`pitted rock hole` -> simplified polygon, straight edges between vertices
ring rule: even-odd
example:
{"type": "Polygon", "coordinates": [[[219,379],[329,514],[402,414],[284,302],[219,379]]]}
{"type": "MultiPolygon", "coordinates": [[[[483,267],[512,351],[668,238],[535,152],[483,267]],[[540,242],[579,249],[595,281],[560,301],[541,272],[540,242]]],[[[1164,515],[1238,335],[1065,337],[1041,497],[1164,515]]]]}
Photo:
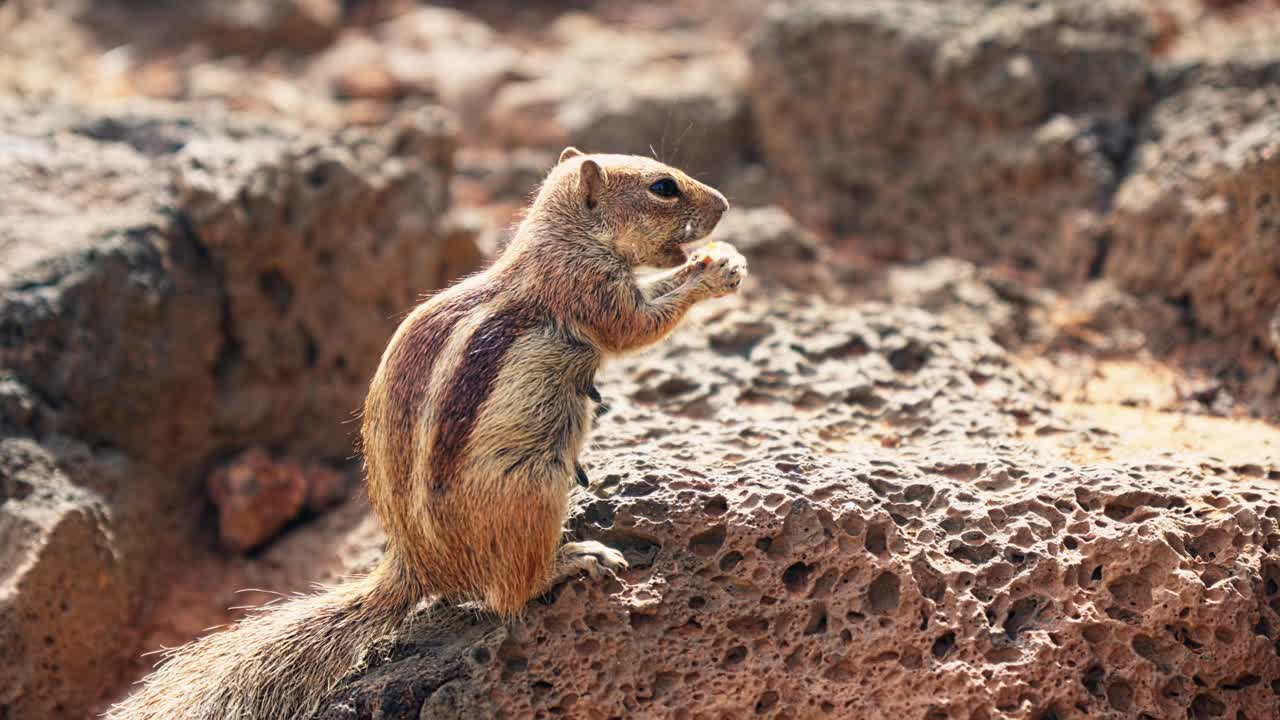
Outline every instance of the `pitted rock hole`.
{"type": "Polygon", "coordinates": [[[260,274],[258,283],[260,290],[271,302],[280,315],[284,315],[288,310],[292,302],[294,291],[293,286],[283,274],[276,268],[260,274]]]}
{"type": "Polygon", "coordinates": [[[659,619],[657,615],[641,612],[633,611],[629,613],[629,622],[633,630],[639,631],[643,631],[657,626],[659,619]]]}
{"type": "Polygon", "coordinates": [[[525,672],[528,667],[528,658],[520,652],[520,646],[512,637],[508,637],[499,647],[497,655],[503,667],[502,676],[504,680],[508,680],[516,674],[525,672]]]}
{"type": "Polygon", "coordinates": [[[1206,693],[1201,693],[1195,696],[1191,705],[1190,712],[1191,717],[1195,720],[1208,720],[1221,717],[1226,713],[1226,706],[1214,696],[1206,693]]]}
{"type": "Polygon", "coordinates": [[[942,659],[954,648],[956,641],[956,633],[953,631],[948,631],[936,639],[932,645],[931,652],[935,658],[942,659]]]}
{"type": "Polygon", "coordinates": [[[777,705],[780,695],[774,691],[766,691],[760,697],[756,704],[755,709],[756,714],[763,715],[777,705]]]}
{"type": "Polygon", "coordinates": [[[878,556],[884,556],[887,552],[887,536],[885,526],[877,524],[868,527],[864,543],[866,550],[872,554],[878,556]]]}
{"type": "Polygon", "coordinates": [[[731,551],[722,556],[718,564],[721,571],[726,572],[731,571],[740,564],[744,557],[743,554],[737,551],[731,551]]]}
{"type": "Polygon", "coordinates": [[[623,551],[632,569],[641,569],[652,566],[662,550],[662,546],[650,537],[639,534],[634,531],[621,531],[616,529],[603,535],[602,541],[618,550],[623,551]]]}
{"type": "Polygon", "coordinates": [[[704,506],[704,512],[711,517],[720,517],[728,512],[728,501],[724,496],[718,495],[709,499],[704,506]]]}
{"type": "Polygon", "coordinates": [[[911,564],[911,574],[924,597],[936,603],[942,602],[946,591],[946,584],[939,573],[929,565],[923,558],[919,558],[911,564]]]}
{"type": "Polygon", "coordinates": [[[825,603],[819,602],[813,602],[810,607],[809,617],[802,635],[808,636],[825,634],[828,627],[828,612],[825,603]]]}
{"type": "Polygon", "coordinates": [[[1107,585],[1108,590],[1116,601],[1125,609],[1140,612],[1149,609],[1152,603],[1152,590],[1150,581],[1140,575],[1127,575],[1119,578],[1107,585]]]}
{"type": "Polygon", "coordinates": [[[831,682],[845,683],[849,682],[857,676],[857,667],[852,661],[847,658],[839,658],[827,667],[822,676],[831,682]]]}
{"type": "Polygon", "coordinates": [[[659,399],[672,399],[692,392],[701,387],[697,382],[686,378],[678,377],[666,379],[654,389],[659,399]]]}
{"type": "Polygon", "coordinates": [[[797,594],[803,594],[808,590],[809,578],[815,567],[802,562],[797,562],[786,568],[782,576],[783,583],[789,592],[797,594]]]}
{"type": "Polygon", "coordinates": [[[1121,711],[1127,711],[1131,708],[1133,699],[1133,688],[1129,683],[1121,679],[1117,679],[1108,684],[1106,690],[1106,697],[1109,705],[1114,709],[1121,711]]]}
{"type": "Polygon", "coordinates": [[[1167,673],[1171,671],[1174,665],[1175,656],[1172,649],[1167,646],[1161,646],[1150,636],[1143,634],[1138,634],[1131,640],[1131,646],[1134,652],[1139,656],[1157,666],[1160,671],[1167,673]]]}
{"type": "Polygon", "coordinates": [[[1184,546],[1191,555],[1205,561],[1212,561],[1218,559],[1221,554],[1230,544],[1230,539],[1224,531],[1215,528],[1207,530],[1202,534],[1187,541],[1184,546]]]}
{"type": "Polygon", "coordinates": [[[15,500],[20,501],[31,495],[34,491],[35,487],[30,483],[16,478],[5,476],[7,477],[0,477],[0,504],[8,500],[15,500]]]}
{"type": "Polygon", "coordinates": [[[699,557],[709,558],[716,555],[725,542],[726,530],[721,524],[692,537],[689,542],[689,550],[699,557]]]}
{"type": "Polygon", "coordinates": [[[809,594],[809,597],[817,599],[825,598],[830,595],[833,589],[839,581],[840,576],[838,571],[834,570],[829,570],[820,577],[813,585],[812,589],[809,594]]]}
{"type": "Polygon", "coordinates": [[[661,698],[670,694],[680,683],[680,676],[673,672],[665,671],[659,673],[655,676],[652,684],[654,697],[661,698]]]}
{"type": "Polygon", "coordinates": [[[1104,695],[1104,683],[1106,675],[1104,670],[1101,665],[1094,664],[1086,668],[1081,677],[1081,683],[1090,694],[1099,697],[1104,695]]]}
{"type": "Polygon", "coordinates": [[[913,341],[904,346],[891,351],[888,356],[888,362],[897,372],[914,373],[920,370],[927,362],[931,355],[929,348],[913,341]]]}
{"type": "Polygon", "coordinates": [[[713,333],[709,338],[709,344],[713,351],[721,354],[748,357],[756,346],[773,332],[774,328],[771,324],[764,322],[739,322],[726,331],[713,333]]]}
{"type": "Polygon", "coordinates": [[[872,614],[883,615],[889,615],[896,611],[900,602],[900,580],[896,574],[886,571],[877,576],[868,587],[866,598],[868,611],[872,614]]]}
{"type": "Polygon", "coordinates": [[[1238,691],[1258,684],[1262,681],[1259,676],[1251,673],[1247,673],[1238,677],[1234,680],[1222,685],[1222,690],[1233,691],[1238,691]]]}
{"type": "Polygon", "coordinates": [[[1017,639],[1017,634],[1034,620],[1038,611],[1041,607],[1041,599],[1034,597],[1018,599],[1012,606],[1003,627],[1006,635],[1011,640],[1017,639]]]}
{"type": "Polygon", "coordinates": [[[727,650],[720,664],[723,669],[730,669],[738,666],[745,660],[749,653],[746,647],[742,645],[736,645],[727,650]]]}
{"type": "Polygon", "coordinates": [[[765,634],[769,628],[769,621],[762,617],[755,615],[747,615],[733,619],[727,623],[728,629],[735,633],[744,637],[757,637],[765,634]]]}

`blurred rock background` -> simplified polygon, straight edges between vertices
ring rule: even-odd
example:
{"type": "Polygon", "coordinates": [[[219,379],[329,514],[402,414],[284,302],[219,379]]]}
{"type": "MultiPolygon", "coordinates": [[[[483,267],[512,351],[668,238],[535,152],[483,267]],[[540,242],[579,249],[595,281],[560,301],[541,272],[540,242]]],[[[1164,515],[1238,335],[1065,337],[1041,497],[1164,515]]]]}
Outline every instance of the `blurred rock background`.
{"type": "Polygon", "coordinates": [[[654,155],[722,188],[736,206],[716,232],[748,254],[754,274],[742,297],[703,307],[668,346],[610,368],[600,382],[611,403],[586,462],[596,485],[572,532],[624,546],[634,569],[608,585],[570,584],[512,627],[437,607],[338,690],[324,717],[570,716],[1039,718],[1098,717],[1273,717],[1280,698],[1280,466],[1276,465],[1280,340],[1280,4],[1270,0],[822,0],[664,3],[359,0],[0,0],[0,697],[0,718],[87,717],[123,694],[156,660],[142,653],[187,641],[251,605],[368,567],[382,539],[360,496],[354,422],[371,372],[398,319],[421,297],[484,265],[563,146],[654,155]]]}

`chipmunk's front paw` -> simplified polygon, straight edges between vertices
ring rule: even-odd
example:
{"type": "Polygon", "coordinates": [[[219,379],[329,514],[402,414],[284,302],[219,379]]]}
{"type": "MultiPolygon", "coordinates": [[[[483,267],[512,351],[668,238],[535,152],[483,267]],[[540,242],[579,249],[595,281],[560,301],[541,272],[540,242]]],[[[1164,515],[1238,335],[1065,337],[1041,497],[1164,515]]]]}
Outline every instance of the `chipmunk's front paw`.
{"type": "Polygon", "coordinates": [[[562,579],[584,571],[593,579],[598,579],[606,574],[612,574],[629,566],[621,552],[595,541],[567,542],[559,548],[558,555],[559,559],[556,577],[562,579]]]}
{"type": "Polygon", "coordinates": [[[746,260],[731,244],[713,241],[696,254],[690,261],[691,272],[709,297],[720,297],[732,294],[739,289],[748,272],[746,260]]]}

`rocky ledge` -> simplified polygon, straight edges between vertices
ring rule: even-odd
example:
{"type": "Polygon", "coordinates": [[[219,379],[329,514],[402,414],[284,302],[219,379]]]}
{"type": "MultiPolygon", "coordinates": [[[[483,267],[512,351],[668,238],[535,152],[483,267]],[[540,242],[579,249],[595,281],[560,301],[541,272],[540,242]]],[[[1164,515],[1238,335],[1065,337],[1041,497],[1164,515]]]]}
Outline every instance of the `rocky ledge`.
{"type": "Polygon", "coordinates": [[[569,580],[507,626],[465,608],[427,607],[399,639],[372,652],[368,669],[344,682],[319,717],[687,717],[1154,718],[1271,717],[1280,691],[1280,501],[1275,471],[1224,453],[1152,452],[1129,446],[1095,417],[1077,417],[988,337],[988,328],[886,304],[835,308],[812,299],[756,298],[707,312],[655,355],[611,369],[600,385],[611,404],[588,460],[592,483],[571,532],[623,548],[632,567],[613,580],[569,580]]]}
{"type": "Polygon", "coordinates": [[[350,456],[350,425],[399,308],[475,265],[479,257],[472,237],[452,233],[445,223],[454,136],[447,121],[427,112],[378,133],[293,134],[283,125],[263,126],[232,118],[196,120],[165,106],[116,114],[17,104],[0,106],[0,184],[7,188],[0,215],[0,653],[0,717],[76,717],[127,677],[139,648],[140,625],[198,543],[206,473],[213,462],[253,441],[334,463],[350,456]]]}
{"type": "Polygon", "coordinates": [[[632,568],[609,581],[568,580],[508,625],[466,608],[428,607],[333,692],[323,718],[613,717],[1200,718],[1272,718],[1280,701],[1280,431],[1280,202],[1280,13],[1270,0],[827,0],[642,3],[465,3],[466,11],[397,0],[97,0],[0,0],[0,441],[0,717],[85,718],[150,669],[142,654],[236,619],[234,610],[369,567],[382,550],[376,522],[359,499],[329,511],[357,480],[349,422],[396,320],[417,298],[480,264],[563,145],[655,154],[721,187],[736,206],[717,232],[748,254],[754,279],[742,297],[706,305],[670,343],[611,367],[599,380],[611,405],[584,460],[592,481],[568,532],[620,546],[632,568]]]}

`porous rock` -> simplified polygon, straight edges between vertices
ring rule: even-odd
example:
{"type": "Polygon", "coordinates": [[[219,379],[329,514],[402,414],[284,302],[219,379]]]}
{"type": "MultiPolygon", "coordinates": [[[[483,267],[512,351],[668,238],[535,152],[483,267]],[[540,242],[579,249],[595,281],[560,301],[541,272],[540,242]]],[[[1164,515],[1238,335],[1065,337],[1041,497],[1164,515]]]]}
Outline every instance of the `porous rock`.
{"type": "Polygon", "coordinates": [[[568,581],[507,625],[463,607],[431,606],[398,638],[371,651],[369,667],[340,684],[319,717],[848,717],[997,718],[1268,717],[1274,710],[1280,663],[1275,649],[1280,622],[1280,497],[1266,467],[1186,454],[1080,459],[1081,448],[1105,446],[1116,438],[1060,414],[1042,387],[973,324],[956,325],[928,312],[876,305],[842,309],[781,295],[709,310],[652,357],[624,362],[599,381],[613,408],[593,436],[594,452],[585,458],[593,485],[572,523],[573,535],[598,539],[624,550],[631,566],[616,579],[568,581]]]}
{"type": "Polygon", "coordinates": [[[283,49],[299,51],[315,51],[335,41],[341,28],[343,3],[338,0],[218,0],[214,2],[194,3],[198,8],[199,27],[198,38],[223,51],[258,54],[283,49]]]}
{"type": "Polygon", "coordinates": [[[1183,63],[1273,59],[1280,44],[1280,15],[1274,12],[1274,3],[1239,0],[1171,0],[1149,6],[1165,33],[1162,56],[1171,62],[1183,63]]]}
{"type": "Polygon", "coordinates": [[[422,7],[395,18],[379,29],[378,36],[391,50],[388,61],[392,74],[409,88],[428,88],[439,101],[459,115],[464,128],[483,127],[487,113],[498,91],[508,83],[529,79],[534,71],[520,49],[505,42],[483,21],[456,10],[436,7],[422,7]]]}
{"type": "Polygon", "coordinates": [[[267,541],[301,512],[307,501],[307,481],[298,462],[276,461],[263,448],[252,448],[209,476],[209,497],[218,508],[218,535],[229,550],[244,551],[267,541]]]}
{"type": "Polygon", "coordinates": [[[84,447],[58,439],[47,445],[23,438],[0,438],[0,657],[0,713],[13,717],[61,717],[98,700],[103,684],[121,681],[120,647],[131,647],[139,640],[133,627],[143,599],[140,589],[141,567],[129,565],[130,554],[138,549],[128,538],[114,538],[107,497],[113,487],[122,492],[132,469],[117,453],[94,454],[84,447]]]}
{"type": "Polygon", "coordinates": [[[473,268],[479,257],[471,237],[450,231],[445,222],[453,139],[447,120],[427,112],[371,133],[295,137],[293,128],[260,126],[213,116],[198,121],[162,106],[119,115],[12,103],[0,106],[0,183],[8,189],[0,214],[0,424],[6,441],[0,459],[0,486],[32,489],[0,495],[0,525],[6,538],[5,582],[0,582],[0,654],[5,657],[0,713],[20,717],[82,717],[89,703],[119,682],[124,661],[136,654],[136,628],[148,599],[199,523],[205,470],[212,459],[254,441],[319,459],[350,456],[351,422],[397,316],[420,295],[473,268]]]}
{"type": "Polygon", "coordinates": [[[210,499],[218,509],[220,539],[224,547],[234,551],[245,551],[260,546],[270,540],[305,511],[322,511],[339,503],[346,498],[347,481],[343,474],[325,466],[301,461],[293,457],[275,457],[263,447],[253,447],[211,473],[208,483],[210,499]]]}
{"type": "Polygon", "coordinates": [[[458,115],[464,135],[482,135],[489,107],[499,89],[508,83],[532,78],[532,69],[520,49],[508,43],[483,21],[458,10],[439,7],[422,7],[409,10],[374,26],[368,32],[346,31],[334,46],[317,57],[307,74],[326,79],[340,97],[391,100],[409,96],[430,97],[458,115]]]}
{"type": "Polygon", "coordinates": [[[493,100],[488,123],[507,146],[537,147],[557,151],[567,145],[577,145],[585,151],[651,155],[716,184],[725,179],[749,154],[749,128],[745,90],[747,61],[739,50],[694,33],[662,33],[624,32],[576,13],[558,20],[551,32],[560,49],[527,64],[539,70],[529,81],[506,84],[493,100]]]}
{"type": "Polygon", "coordinates": [[[1129,113],[1137,104],[1148,70],[1145,16],[1130,2],[960,3],[896,0],[849,3],[809,0],[775,7],[756,35],[751,52],[750,97],[760,145],[769,165],[791,190],[791,203],[803,221],[822,223],[843,234],[857,234],[886,257],[917,258],[949,253],[976,260],[1002,258],[1064,274],[1081,272],[1091,257],[1075,258],[1065,268],[1056,256],[1059,238],[1086,235],[1086,245],[1097,245],[1095,228],[1117,180],[1117,162],[1127,146],[1129,113]]]}
{"type": "Polygon", "coordinates": [[[9,131],[14,151],[2,170],[19,190],[4,208],[17,218],[6,229],[5,243],[20,260],[11,271],[0,308],[5,334],[0,361],[52,408],[42,429],[98,438],[182,472],[213,448],[252,440],[292,446],[320,457],[345,457],[352,429],[342,421],[357,409],[397,312],[411,306],[418,295],[473,267],[479,257],[465,236],[453,236],[444,225],[452,143],[442,126],[406,124],[379,138],[355,131],[299,143],[271,127],[203,126],[183,117],[81,117],[71,113],[47,122],[18,110],[9,131]],[[119,185],[99,181],[114,174],[127,176],[119,185]],[[68,353],[63,348],[91,348],[93,353],[68,353]]]}
{"type": "MultiPolygon", "coordinates": [[[[994,337],[1007,346],[1014,343],[1022,327],[1019,304],[1001,295],[997,287],[983,271],[972,263],[954,258],[938,258],[916,265],[901,265],[890,269],[886,275],[886,294],[895,303],[920,308],[946,316],[956,324],[988,328],[994,337]]],[[[1038,304],[1031,298],[1027,305],[1034,306],[1038,304]]]]}
{"type": "Polygon", "coordinates": [[[1269,325],[1280,302],[1280,280],[1274,270],[1280,266],[1280,61],[1170,67],[1160,74],[1159,98],[1140,124],[1132,171],[1117,192],[1112,220],[1112,239],[1104,273],[1135,293],[1150,293],[1184,304],[1197,325],[1215,334],[1240,340],[1240,345],[1272,349],[1269,325]]]}
{"type": "Polygon", "coordinates": [[[833,291],[836,280],[828,247],[813,233],[796,222],[787,211],[777,206],[767,205],[762,207],[730,210],[717,227],[710,239],[732,244],[748,259],[750,276],[766,283],[775,283],[794,290],[833,291]]]}
{"type": "Polygon", "coordinates": [[[529,201],[549,171],[557,162],[558,153],[548,150],[478,151],[465,149],[459,153],[458,174],[460,178],[475,183],[482,193],[485,200],[521,205],[529,201]]]}

